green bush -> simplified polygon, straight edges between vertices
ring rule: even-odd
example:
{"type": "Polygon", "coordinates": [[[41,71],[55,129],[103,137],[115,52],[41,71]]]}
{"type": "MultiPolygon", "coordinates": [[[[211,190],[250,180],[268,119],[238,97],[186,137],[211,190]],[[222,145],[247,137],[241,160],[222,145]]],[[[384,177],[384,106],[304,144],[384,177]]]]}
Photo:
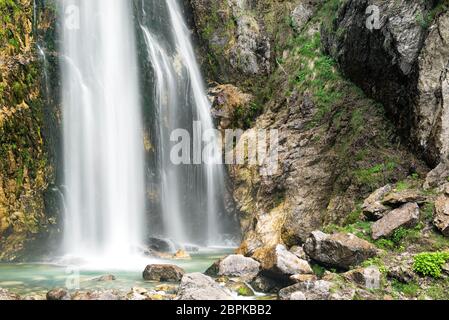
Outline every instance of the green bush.
{"type": "Polygon", "coordinates": [[[442,267],[446,262],[449,258],[449,252],[425,252],[415,255],[414,260],[413,269],[415,272],[425,276],[430,276],[434,278],[439,278],[441,275],[442,267]]]}

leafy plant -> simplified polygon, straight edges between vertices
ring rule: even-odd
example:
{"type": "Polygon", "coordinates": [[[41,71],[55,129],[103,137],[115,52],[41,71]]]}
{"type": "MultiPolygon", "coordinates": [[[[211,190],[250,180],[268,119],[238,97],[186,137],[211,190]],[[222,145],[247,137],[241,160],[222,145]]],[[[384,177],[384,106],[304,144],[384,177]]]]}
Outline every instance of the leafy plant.
{"type": "Polygon", "coordinates": [[[449,258],[449,252],[425,252],[415,255],[414,259],[413,270],[418,273],[424,276],[430,276],[434,278],[439,278],[441,275],[442,267],[446,262],[449,258]]]}

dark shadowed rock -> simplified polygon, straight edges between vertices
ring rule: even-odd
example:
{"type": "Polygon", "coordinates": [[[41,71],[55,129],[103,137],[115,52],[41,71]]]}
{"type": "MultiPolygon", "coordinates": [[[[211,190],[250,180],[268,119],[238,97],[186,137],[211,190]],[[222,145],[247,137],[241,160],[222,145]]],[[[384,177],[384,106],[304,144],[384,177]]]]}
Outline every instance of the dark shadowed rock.
{"type": "Polygon", "coordinates": [[[48,292],[47,291],[46,298],[48,300],[71,300],[71,296],[66,289],[62,288],[55,288],[48,292]]]}
{"type": "Polygon", "coordinates": [[[306,252],[310,257],[318,262],[328,266],[345,269],[358,265],[365,260],[375,256],[378,253],[376,247],[367,241],[359,238],[352,234],[339,233],[331,235],[326,234],[320,231],[314,231],[307,240],[304,248],[306,252]]]}
{"type": "Polygon", "coordinates": [[[281,289],[282,285],[275,279],[260,274],[250,283],[254,290],[255,290],[259,292],[270,293],[276,293],[281,289]]]}
{"type": "Polygon", "coordinates": [[[382,237],[388,237],[392,235],[394,231],[402,227],[405,228],[411,228],[417,225],[419,218],[419,206],[415,203],[411,203],[404,205],[399,208],[392,211],[380,220],[376,222],[372,225],[372,238],[376,240],[382,237]]]}
{"type": "Polygon", "coordinates": [[[225,258],[219,262],[218,269],[218,275],[223,276],[235,277],[239,277],[246,280],[246,281],[250,281],[256,277],[259,272],[260,268],[260,263],[255,260],[251,258],[245,257],[242,255],[230,255],[225,258]]]}
{"type": "Polygon", "coordinates": [[[176,300],[232,300],[233,298],[230,291],[222,286],[216,282],[210,277],[200,273],[193,273],[189,274],[185,274],[182,279],[178,292],[176,300]]]}
{"type": "Polygon", "coordinates": [[[176,247],[174,243],[170,240],[161,238],[152,237],[147,240],[147,244],[149,248],[158,252],[163,252],[165,253],[170,252],[174,252],[176,251],[176,247]]]}
{"type": "Polygon", "coordinates": [[[179,267],[174,265],[162,264],[153,264],[147,266],[143,272],[143,277],[145,280],[163,282],[176,282],[180,281],[185,273],[183,269],[179,267]]]}

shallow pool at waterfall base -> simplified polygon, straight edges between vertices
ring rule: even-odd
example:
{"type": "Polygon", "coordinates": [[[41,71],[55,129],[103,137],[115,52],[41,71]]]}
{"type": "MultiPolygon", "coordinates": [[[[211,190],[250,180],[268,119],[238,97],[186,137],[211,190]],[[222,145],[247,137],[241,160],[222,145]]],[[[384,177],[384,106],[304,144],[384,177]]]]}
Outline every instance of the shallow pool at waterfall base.
{"type": "MultiPolygon", "coordinates": [[[[101,290],[114,289],[122,291],[130,291],[131,288],[135,287],[151,289],[161,283],[145,281],[141,275],[147,264],[138,265],[132,269],[121,270],[113,267],[105,269],[83,267],[77,268],[77,267],[54,264],[50,264],[34,263],[35,264],[0,264],[0,287],[11,291],[20,295],[45,295],[49,290],[60,287],[67,287],[67,283],[72,283],[74,274],[79,274],[79,289],[74,289],[73,291],[101,290]],[[114,275],[116,279],[112,281],[98,281],[98,278],[105,275],[114,275]]],[[[233,252],[233,249],[210,249],[191,254],[191,259],[187,260],[160,260],[148,259],[148,264],[155,263],[164,263],[177,265],[182,268],[187,272],[203,272],[217,260],[233,252]]]]}

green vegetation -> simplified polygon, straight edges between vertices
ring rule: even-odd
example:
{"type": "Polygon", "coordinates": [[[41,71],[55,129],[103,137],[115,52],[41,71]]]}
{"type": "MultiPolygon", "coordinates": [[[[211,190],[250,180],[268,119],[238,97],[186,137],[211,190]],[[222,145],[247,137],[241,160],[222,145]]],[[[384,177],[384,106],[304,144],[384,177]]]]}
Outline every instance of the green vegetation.
{"type": "Polygon", "coordinates": [[[413,270],[418,273],[424,276],[429,276],[435,278],[440,278],[442,270],[442,266],[449,260],[449,252],[424,252],[419,254],[415,255],[414,259],[413,270]]]}
{"type": "Polygon", "coordinates": [[[394,279],[392,281],[392,288],[396,291],[401,293],[410,298],[416,297],[418,294],[420,290],[420,286],[415,282],[405,283],[400,282],[394,279]]]}

